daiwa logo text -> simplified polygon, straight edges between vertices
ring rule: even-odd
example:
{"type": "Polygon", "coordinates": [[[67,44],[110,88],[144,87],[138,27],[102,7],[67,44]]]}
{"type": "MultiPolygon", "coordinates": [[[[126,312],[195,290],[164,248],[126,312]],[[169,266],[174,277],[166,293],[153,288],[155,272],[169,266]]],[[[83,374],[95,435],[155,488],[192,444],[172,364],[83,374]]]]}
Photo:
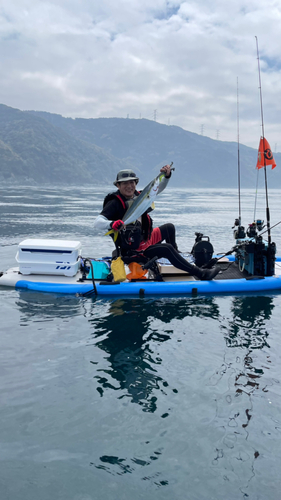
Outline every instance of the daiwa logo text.
{"type": "Polygon", "coordinates": [[[57,262],[57,264],[63,264],[65,265],[57,265],[56,270],[60,269],[61,270],[67,270],[71,269],[71,265],[68,264],[70,263],[66,263],[66,266],[63,262],[57,262]]]}

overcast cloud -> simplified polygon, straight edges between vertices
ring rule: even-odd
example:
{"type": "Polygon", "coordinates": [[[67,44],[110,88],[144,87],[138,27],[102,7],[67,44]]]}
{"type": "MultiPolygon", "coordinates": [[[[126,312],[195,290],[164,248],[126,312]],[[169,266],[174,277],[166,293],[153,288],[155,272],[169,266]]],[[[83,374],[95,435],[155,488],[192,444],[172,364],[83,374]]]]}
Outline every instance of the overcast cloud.
{"type": "Polygon", "coordinates": [[[0,102],[23,110],[40,110],[61,114],[67,117],[122,117],[155,119],[160,123],[180,126],[187,130],[222,140],[237,141],[237,76],[239,87],[240,143],[257,148],[261,131],[261,122],[256,45],[256,35],[259,43],[265,134],[274,151],[281,151],[281,0],[199,0],[195,1],[173,0],[0,0],[0,63],[1,67],[0,102]]]}

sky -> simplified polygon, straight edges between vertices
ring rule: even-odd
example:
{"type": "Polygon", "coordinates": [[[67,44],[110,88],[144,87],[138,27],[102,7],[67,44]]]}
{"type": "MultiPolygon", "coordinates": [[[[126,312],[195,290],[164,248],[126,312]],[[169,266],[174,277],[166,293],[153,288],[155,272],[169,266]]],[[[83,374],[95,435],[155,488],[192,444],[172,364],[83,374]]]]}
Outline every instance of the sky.
{"type": "Polygon", "coordinates": [[[0,103],[22,110],[37,110],[60,114],[66,117],[96,118],[100,117],[145,118],[167,125],[175,125],[196,133],[222,141],[236,141],[257,149],[262,128],[258,64],[260,62],[264,131],[273,151],[281,151],[281,0],[275,0],[82,0],[0,0],[0,66],[1,70],[0,91],[0,103]],[[256,36],[258,41],[259,61],[257,57],[256,36]]]}

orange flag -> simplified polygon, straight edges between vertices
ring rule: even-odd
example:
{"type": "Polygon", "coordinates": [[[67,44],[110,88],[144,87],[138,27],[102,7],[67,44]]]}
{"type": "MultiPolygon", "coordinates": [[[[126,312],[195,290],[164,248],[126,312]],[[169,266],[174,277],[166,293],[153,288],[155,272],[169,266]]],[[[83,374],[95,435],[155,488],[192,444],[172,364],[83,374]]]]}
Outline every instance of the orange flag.
{"type": "Polygon", "coordinates": [[[258,157],[256,168],[258,169],[263,168],[266,164],[266,166],[271,165],[273,170],[276,166],[276,165],[270,146],[268,142],[265,138],[261,137],[259,146],[258,157]]]}

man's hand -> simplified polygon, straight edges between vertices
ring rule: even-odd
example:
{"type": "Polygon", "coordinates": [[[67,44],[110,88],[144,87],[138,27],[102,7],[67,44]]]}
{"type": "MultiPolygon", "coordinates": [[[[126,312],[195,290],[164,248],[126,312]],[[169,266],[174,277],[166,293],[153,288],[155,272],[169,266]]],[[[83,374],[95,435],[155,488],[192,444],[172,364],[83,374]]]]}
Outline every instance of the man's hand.
{"type": "Polygon", "coordinates": [[[171,166],[169,165],[165,165],[167,166],[163,166],[160,170],[160,172],[161,172],[165,173],[165,177],[168,178],[171,176],[171,166]]]}
{"type": "Polygon", "coordinates": [[[116,220],[111,223],[111,228],[116,231],[120,231],[124,226],[124,222],[121,220],[116,220]]]}

